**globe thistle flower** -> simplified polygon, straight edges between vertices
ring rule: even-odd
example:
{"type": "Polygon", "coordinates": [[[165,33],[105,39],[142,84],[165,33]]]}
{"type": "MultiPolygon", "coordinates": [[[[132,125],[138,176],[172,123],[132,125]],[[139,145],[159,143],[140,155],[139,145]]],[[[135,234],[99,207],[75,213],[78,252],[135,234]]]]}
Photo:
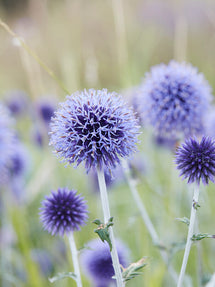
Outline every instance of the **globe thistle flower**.
{"type": "MultiPolygon", "coordinates": [[[[111,278],[114,274],[110,250],[107,242],[103,242],[99,239],[92,239],[87,245],[88,249],[83,250],[80,257],[80,263],[83,269],[84,273],[88,277],[94,282],[93,286],[100,287],[108,287],[110,283],[115,281],[111,278]]],[[[120,263],[124,268],[128,264],[129,250],[120,240],[116,240],[116,245],[120,263]]]]}
{"type": "Polygon", "coordinates": [[[126,105],[120,96],[115,93],[109,93],[106,89],[100,90],[91,90],[74,93],[74,95],[68,96],[66,102],[62,103],[60,109],[56,112],[51,124],[51,137],[50,144],[53,145],[58,155],[70,164],[77,162],[78,166],[81,162],[85,162],[85,166],[88,172],[93,167],[97,167],[102,168],[103,166],[110,169],[116,166],[120,162],[119,157],[125,157],[130,155],[136,148],[138,132],[137,120],[135,118],[133,110],[126,105]]]}
{"type": "Polygon", "coordinates": [[[192,183],[195,182],[199,184],[201,180],[204,184],[208,184],[210,179],[214,183],[215,169],[215,141],[209,137],[204,136],[200,143],[195,139],[191,138],[187,139],[183,145],[177,149],[176,156],[176,160],[177,168],[181,171],[180,176],[183,176],[184,178],[188,178],[188,183],[192,183]]]}
{"type": "Polygon", "coordinates": [[[50,123],[51,119],[54,114],[56,107],[54,103],[47,99],[43,99],[38,102],[36,107],[37,109],[38,114],[43,122],[48,126],[50,123]]]}
{"type": "Polygon", "coordinates": [[[150,72],[146,76],[141,88],[142,92],[139,101],[144,123],[146,120],[154,129],[157,134],[163,137],[175,138],[186,137],[196,134],[202,133],[203,127],[203,121],[209,107],[209,103],[212,97],[211,94],[211,88],[204,78],[202,74],[198,73],[197,69],[188,64],[172,61],[167,65],[161,64],[152,68],[150,72]]]}
{"type": "Polygon", "coordinates": [[[77,194],[77,191],[73,190],[69,190],[66,188],[59,188],[56,192],[52,192],[51,196],[47,196],[45,200],[42,202],[42,206],[40,214],[44,229],[53,235],[59,234],[61,236],[72,231],[80,230],[80,226],[84,224],[87,218],[87,207],[85,203],[84,198],[77,194]]]}
{"type": "Polygon", "coordinates": [[[11,156],[15,147],[15,135],[12,129],[12,120],[6,108],[0,103],[0,150],[1,154],[0,159],[0,183],[4,183],[7,180],[8,176],[8,167],[11,160],[11,156]]]}

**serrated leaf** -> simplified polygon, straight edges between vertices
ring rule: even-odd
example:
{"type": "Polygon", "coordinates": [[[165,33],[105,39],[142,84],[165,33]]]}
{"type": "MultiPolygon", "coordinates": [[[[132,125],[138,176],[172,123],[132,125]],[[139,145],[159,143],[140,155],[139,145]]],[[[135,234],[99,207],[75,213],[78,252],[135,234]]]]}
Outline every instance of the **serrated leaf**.
{"type": "Polygon", "coordinates": [[[95,234],[96,232],[100,238],[103,242],[106,241],[107,241],[108,245],[109,243],[110,251],[112,251],[112,245],[111,240],[109,235],[109,231],[108,231],[107,227],[101,228],[98,227],[95,231],[94,229],[95,234]]]}
{"type": "Polygon", "coordinates": [[[91,222],[97,225],[101,225],[103,223],[98,219],[96,219],[91,222]]]}
{"type": "Polygon", "coordinates": [[[122,268],[122,273],[123,281],[126,282],[140,275],[142,275],[142,272],[138,272],[139,270],[147,265],[146,260],[146,258],[144,257],[138,261],[130,264],[127,268],[122,268]]]}
{"type": "Polygon", "coordinates": [[[110,237],[108,227],[109,229],[109,227],[114,225],[113,221],[113,217],[111,217],[106,224],[104,224],[98,219],[97,219],[92,222],[98,225],[97,229],[94,230],[94,232],[98,234],[98,235],[102,241],[102,242],[106,241],[109,245],[110,249],[111,252],[112,250],[112,245],[110,237]],[[97,224],[100,223],[99,225],[97,224]]]}
{"type": "Polygon", "coordinates": [[[51,283],[55,283],[53,282],[57,281],[67,278],[71,278],[75,280],[76,282],[77,275],[76,277],[75,273],[71,272],[61,272],[63,273],[59,273],[55,276],[51,278],[48,278],[51,283]]]}
{"type": "Polygon", "coordinates": [[[177,218],[175,219],[183,223],[185,223],[188,227],[190,223],[190,220],[186,217],[182,217],[184,218],[177,218]]]}
{"type": "Polygon", "coordinates": [[[198,241],[201,240],[205,238],[215,238],[215,235],[211,235],[206,233],[200,233],[198,234],[194,234],[191,239],[194,241],[198,241]]]}

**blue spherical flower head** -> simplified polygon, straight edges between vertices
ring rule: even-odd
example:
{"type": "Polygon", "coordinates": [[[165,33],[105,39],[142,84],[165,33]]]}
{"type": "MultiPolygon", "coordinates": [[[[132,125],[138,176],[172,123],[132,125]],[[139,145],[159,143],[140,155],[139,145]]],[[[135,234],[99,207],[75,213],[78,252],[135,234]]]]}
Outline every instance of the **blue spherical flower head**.
{"type": "Polygon", "coordinates": [[[176,139],[202,133],[203,127],[203,121],[209,107],[209,103],[212,98],[211,93],[211,88],[204,78],[202,74],[198,73],[197,69],[188,64],[172,61],[167,65],[161,64],[152,68],[150,72],[146,76],[141,89],[141,98],[139,95],[139,101],[143,118],[143,122],[148,122],[148,124],[152,126],[157,134],[163,137],[176,138],[176,139]]]}
{"type": "MultiPolygon", "coordinates": [[[[100,287],[108,287],[111,282],[114,282],[112,278],[114,275],[114,271],[112,263],[111,255],[109,247],[106,241],[104,243],[99,239],[95,239],[86,244],[89,248],[82,251],[80,258],[80,262],[84,272],[84,274],[92,280],[94,284],[93,286],[100,287]]],[[[120,264],[125,268],[128,263],[128,258],[129,250],[120,240],[116,240],[116,246],[118,254],[120,264]]]]}
{"type": "Polygon", "coordinates": [[[203,137],[200,143],[195,139],[191,138],[186,140],[182,146],[177,149],[176,156],[176,160],[177,168],[181,171],[180,175],[188,179],[188,183],[196,182],[198,185],[202,180],[203,184],[208,184],[210,179],[214,183],[215,171],[215,141],[209,137],[203,137]]]}
{"type": "Polygon", "coordinates": [[[59,188],[56,192],[52,192],[52,194],[45,199],[42,203],[43,206],[40,213],[41,219],[45,230],[46,230],[53,235],[59,234],[61,236],[72,231],[80,230],[80,226],[84,224],[88,217],[87,215],[88,211],[87,212],[87,207],[84,200],[81,196],[76,193],[78,192],[73,190],[69,190],[66,188],[59,188]]]}
{"type": "Polygon", "coordinates": [[[70,164],[77,162],[78,166],[81,162],[85,162],[85,166],[88,172],[91,167],[101,167],[113,168],[120,162],[119,157],[126,157],[136,150],[137,137],[139,128],[133,110],[126,105],[120,96],[115,93],[109,93],[106,89],[100,90],[91,90],[74,93],[74,95],[68,96],[66,102],[62,103],[60,109],[56,112],[51,124],[51,137],[50,144],[53,145],[58,155],[70,164]]]}

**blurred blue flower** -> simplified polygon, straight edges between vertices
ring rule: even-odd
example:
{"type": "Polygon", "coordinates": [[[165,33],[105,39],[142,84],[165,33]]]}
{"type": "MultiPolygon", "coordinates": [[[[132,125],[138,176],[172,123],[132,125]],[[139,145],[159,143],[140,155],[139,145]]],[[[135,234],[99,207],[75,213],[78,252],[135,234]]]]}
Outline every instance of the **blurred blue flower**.
{"type": "Polygon", "coordinates": [[[52,261],[52,257],[46,250],[40,249],[32,249],[31,252],[32,257],[35,262],[39,265],[41,272],[44,276],[50,276],[50,275],[54,268],[54,262],[52,261]]]}
{"type": "Polygon", "coordinates": [[[26,194],[25,191],[25,182],[26,176],[30,168],[31,158],[26,146],[22,143],[21,143],[19,139],[15,139],[15,146],[13,151],[11,154],[11,158],[10,162],[8,166],[8,180],[7,184],[15,195],[16,199],[20,200],[24,199],[26,194]]]}
{"type": "Polygon", "coordinates": [[[68,188],[59,188],[56,192],[52,192],[50,196],[47,196],[45,200],[42,202],[42,206],[40,214],[40,217],[43,224],[44,229],[53,235],[60,234],[58,235],[62,236],[66,233],[77,230],[80,230],[80,226],[84,224],[88,217],[87,214],[88,213],[86,204],[85,203],[84,198],[77,194],[77,191],[71,190],[66,189],[68,188]]]}
{"type": "Polygon", "coordinates": [[[1,152],[0,161],[0,183],[2,183],[6,181],[8,177],[8,170],[11,159],[12,154],[15,147],[15,134],[13,130],[12,129],[12,124],[13,122],[9,114],[7,109],[0,103],[0,154],[1,152]]]}
{"type": "Polygon", "coordinates": [[[92,90],[78,92],[73,95],[69,96],[65,102],[61,104],[61,108],[56,112],[51,124],[51,137],[50,144],[54,146],[56,152],[70,164],[76,162],[78,166],[81,162],[85,162],[85,166],[88,172],[92,166],[101,168],[104,166],[108,168],[114,168],[119,162],[119,157],[126,157],[136,150],[136,146],[138,133],[138,126],[132,109],[125,104],[121,97],[114,93],[109,93],[106,89],[100,90],[92,90]]]}
{"type": "Polygon", "coordinates": [[[14,149],[11,156],[11,161],[9,167],[11,177],[16,177],[23,176],[27,170],[29,165],[30,157],[26,147],[18,140],[16,140],[14,149]]]}
{"type": "Polygon", "coordinates": [[[203,75],[198,73],[197,69],[186,63],[177,63],[176,61],[172,61],[167,65],[161,64],[152,68],[150,72],[146,76],[141,88],[142,92],[139,98],[140,109],[142,113],[143,121],[146,122],[152,126],[157,134],[163,137],[177,138],[186,137],[196,134],[200,134],[203,129],[203,123],[204,117],[208,111],[210,99],[212,98],[211,93],[211,89],[209,85],[205,80],[203,75]]]}
{"type": "Polygon", "coordinates": [[[17,90],[13,90],[8,92],[7,92],[5,96],[5,103],[7,107],[10,111],[13,116],[20,116],[25,114],[26,116],[26,112],[28,109],[28,104],[29,106],[27,94],[23,91],[17,90]]]}
{"type": "Polygon", "coordinates": [[[44,134],[43,134],[41,129],[36,125],[32,128],[31,132],[31,136],[33,144],[35,144],[37,147],[42,148],[44,146],[45,142],[44,134]]]}
{"type": "Polygon", "coordinates": [[[162,147],[166,148],[170,150],[174,150],[176,145],[177,145],[177,140],[173,138],[163,137],[159,135],[158,135],[154,137],[154,141],[155,143],[158,147],[162,147]]]}
{"type": "Polygon", "coordinates": [[[41,100],[36,103],[36,107],[38,114],[44,123],[48,126],[50,123],[51,119],[54,114],[54,112],[56,108],[55,102],[51,101],[51,99],[39,99],[41,100]]]}
{"type": "Polygon", "coordinates": [[[191,138],[187,139],[176,151],[176,160],[177,168],[181,171],[180,176],[183,176],[183,178],[188,178],[188,183],[191,183],[195,182],[199,184],[202,179],[203,184],[208,184],[210,179],[214,183],[215,171],[215,141],[209,137],[203,137],[200,143],[195,139],[191,138]]]}
{"type": "MultiPolygon", "coordinates": [[[[80,258],[80,262],[83,269],[85,275],[91,279],[96,287],[108,287],[110,283],[115,281],[111,278],[114,274],[114,271],[109,247],[107,242],[103,242],[99,239],[94,239],[87,243],[87,248],[89,249],[84,249],[81,254],[80,258]]],[[[120,264],[125,268],[128,264],[129,250],[120,240],[116,240],[116,246],[118,254],[120,264]]]]}

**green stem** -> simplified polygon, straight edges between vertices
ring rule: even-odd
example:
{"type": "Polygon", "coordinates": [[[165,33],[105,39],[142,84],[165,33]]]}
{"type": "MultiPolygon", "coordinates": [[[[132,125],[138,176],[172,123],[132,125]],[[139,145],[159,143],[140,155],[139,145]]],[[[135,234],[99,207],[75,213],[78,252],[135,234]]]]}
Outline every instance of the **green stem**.
{"type": "MultiPolygon", "coordinates": [[[[97,168],[97,172],[99,185],[101,198],[103,212],[104,218],[104,222],[107,223],[111,216],[110,215],[109,203],[108,198],[106,185],[104,175],[104,171],[97,168]]],[[[112,247],[111,255],[117,283],[117,287],[123,287],[125,286],[123,282],[122,275],[120,267],[118,255],[117,251],[116,246],[114,235],[112,227],[109,227],[110,239],[111,239],[112,247]]]]}
{"type": "Polygon", "coordinates": [[[78,260],[78,254],[74,238],[73,232],[71,232],[67,235],[69,242],[70,248],[72,256],[74,269],[76,277],[76,282],[78,287],[82,287],[82,285],[80,271],[78,260]]]}
{"type": "Polygon", "coordinates": [[[192,243],[192,239],[191,239],[193,235],[195,220],[197,208],[196,206],[198,202],[199,194],[199,186],[196,186],[194,190],[194,192],[191,210],[190,221],[187,238],[183,260],[180,273],[178,282],[177,287],[181,287],[182,286],[185,273],[188,260],[191,247],[192,243]]]}

